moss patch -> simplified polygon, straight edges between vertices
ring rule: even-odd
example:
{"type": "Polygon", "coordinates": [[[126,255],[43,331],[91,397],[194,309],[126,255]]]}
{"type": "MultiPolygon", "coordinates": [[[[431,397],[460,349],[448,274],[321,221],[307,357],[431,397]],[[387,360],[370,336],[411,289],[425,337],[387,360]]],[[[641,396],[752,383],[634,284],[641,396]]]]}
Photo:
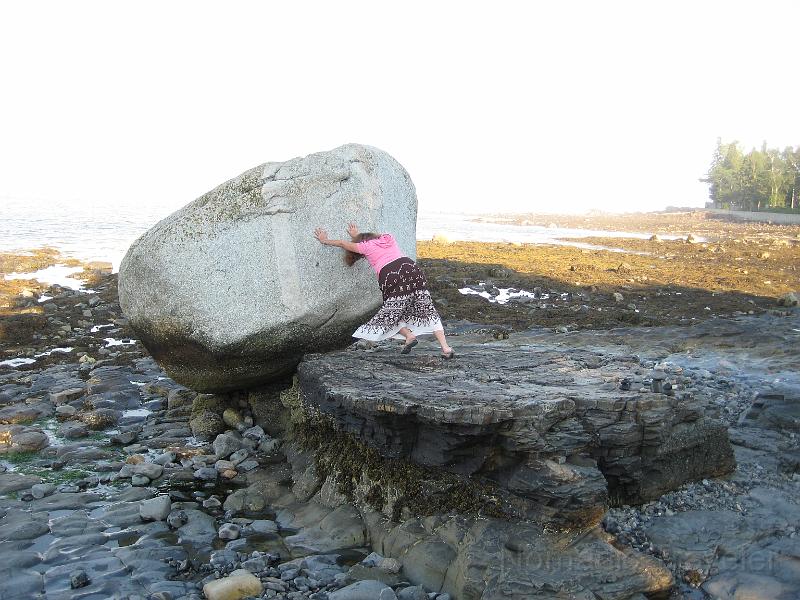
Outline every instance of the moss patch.
{"type": "Polygon", "coordinates": [[[206,394],[199,394],[192,402],[191,416],[194,417],[207,410],[221,416],[225,409],[232,405],[230,398],[226,395],[206,394]]]}

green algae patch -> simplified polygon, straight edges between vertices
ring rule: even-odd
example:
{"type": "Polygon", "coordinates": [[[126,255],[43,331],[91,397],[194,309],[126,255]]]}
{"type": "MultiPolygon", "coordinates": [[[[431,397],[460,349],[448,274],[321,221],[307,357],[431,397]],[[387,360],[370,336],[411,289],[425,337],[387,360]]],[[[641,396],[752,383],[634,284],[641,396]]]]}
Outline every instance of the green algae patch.
{"type": "Polygon", "coordinates": [[[31,464],[34,461],[40,458],[38,451],[11,451],[0,454],[0,459],[18,467],[31,464]]]}

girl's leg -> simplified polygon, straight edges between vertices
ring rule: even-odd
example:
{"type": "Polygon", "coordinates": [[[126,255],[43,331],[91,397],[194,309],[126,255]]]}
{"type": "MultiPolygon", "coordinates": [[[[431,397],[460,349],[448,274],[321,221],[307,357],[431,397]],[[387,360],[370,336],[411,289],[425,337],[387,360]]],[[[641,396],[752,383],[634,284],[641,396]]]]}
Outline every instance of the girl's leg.
{"type": "Polygon", "coordinates": [[[452,352],[452,348],[448,344],[446,340],[445,334],[443,329],[441,330],[437,330],[433,332],[433,333],[440,345],[444,354],[452,352]]]}
{"type": "Polygon", "coordinates": [[[408,328],[404,327],[403,327],[399,330],[398,334],[399,333],[405,337],[405,343],[408,344],[414,340],[416,339],[416,338],[408,328]]]}

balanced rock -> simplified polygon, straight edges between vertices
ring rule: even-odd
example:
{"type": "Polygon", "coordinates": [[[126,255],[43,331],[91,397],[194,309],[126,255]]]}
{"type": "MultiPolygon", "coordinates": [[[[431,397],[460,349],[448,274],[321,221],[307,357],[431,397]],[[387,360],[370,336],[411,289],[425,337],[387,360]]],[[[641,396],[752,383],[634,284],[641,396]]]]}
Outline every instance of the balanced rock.
{"type": "Polygon", "coordinates": [[[321,245],[311,233],[317,227],[324,227],[332,238],[347,239],[347,223],[356,222],[362,232],[392,232],[404,253],[415,258],[416,193],[409,175],[398,162],[380,149],[354,144],[281,163],[266,163],[245,172],[204,195],[155,225],[130,247],[119,269],[119,295],[121,307],[140,340],[175,380],[197,391],[226,391],[254,386],[291,374],[305,352],[329,351],[350,344],[352,331],[376,311],[382,302],[374,274],[364,260],[348,268],[339,249],[321,245]]]}

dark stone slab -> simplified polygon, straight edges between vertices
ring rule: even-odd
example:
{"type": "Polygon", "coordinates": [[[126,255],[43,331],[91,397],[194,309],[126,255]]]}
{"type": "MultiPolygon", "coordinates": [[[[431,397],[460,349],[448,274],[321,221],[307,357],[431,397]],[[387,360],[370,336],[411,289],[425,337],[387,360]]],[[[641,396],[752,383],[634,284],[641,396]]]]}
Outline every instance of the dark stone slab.
{"type": "Polygon", "coordinates": [[[543,515],[600,514],[610,499],[623,503],[641,503],[693,479],[724,474],[735,466],[725,426],[705,416],[702,404],[694,399],[619,389],[619,382],[639,366],[637,358],[574,349],[566,352],[509,342],[485,344],[460,340],[458,358],[447,362],[435,354],[418,353],[406,356],[395,353],[353,349],[322,355],[308,355],[298,369],[300,403],[307,413],[325,415],[339,430],[348,432],[389,459],[400,459],[462,475],[488,479],[544,509],[543,515]]]}

